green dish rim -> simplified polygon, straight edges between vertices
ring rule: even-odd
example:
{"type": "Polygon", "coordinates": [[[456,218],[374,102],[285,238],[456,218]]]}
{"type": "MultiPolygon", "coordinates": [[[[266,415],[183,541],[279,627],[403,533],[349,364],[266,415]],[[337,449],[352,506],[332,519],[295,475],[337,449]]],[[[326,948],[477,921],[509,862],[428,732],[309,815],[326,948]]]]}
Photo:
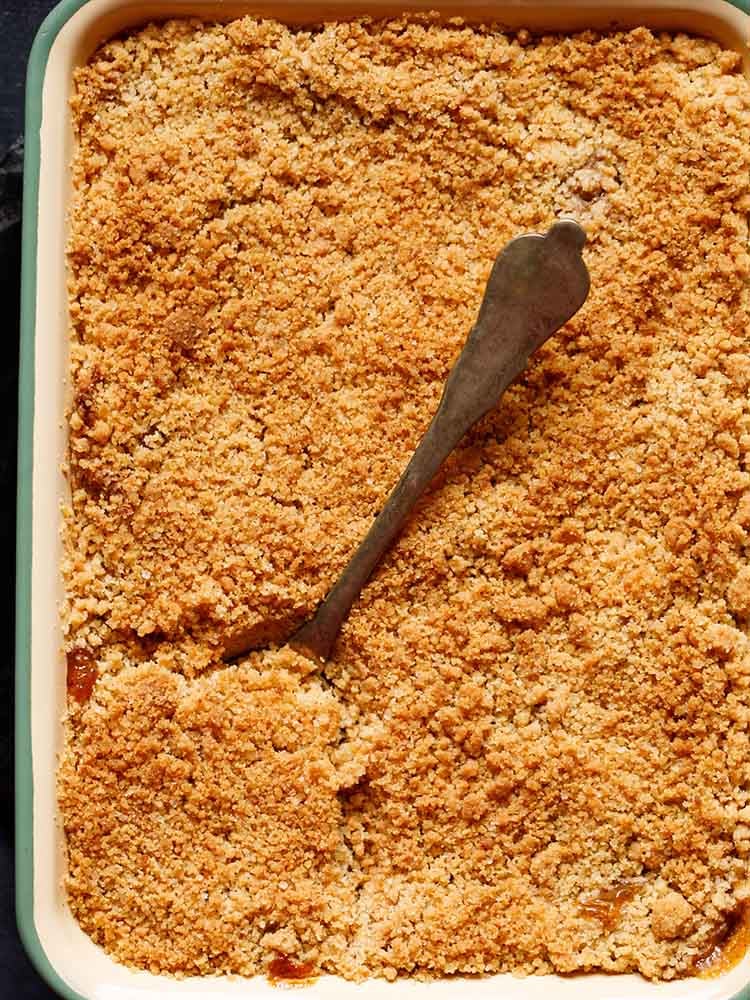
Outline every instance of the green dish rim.
{"type": "MultiPolygon", "coordinates": [[[[15,746],[15,812],[16,918],[20,936],[29,958],[42,979],[65,1000],[89,1000],[69,987],[51,964],[40,941],[34,919],[33,882],[33,782],[31,730],[31,609],[32,509],[35,331],[37,273],[38,205],[43,83],[50,51],[63,25],[90,0],[62,0],[41,23],[30,53],[26,80],[24,185],[23,196],[22,264],[20,338],[16,577],[15,746]]],[[[721,0],[749,15],[750,0],[721,0]]],[[[749,982],[731,1000],[750,1000],[749,982]]]]}

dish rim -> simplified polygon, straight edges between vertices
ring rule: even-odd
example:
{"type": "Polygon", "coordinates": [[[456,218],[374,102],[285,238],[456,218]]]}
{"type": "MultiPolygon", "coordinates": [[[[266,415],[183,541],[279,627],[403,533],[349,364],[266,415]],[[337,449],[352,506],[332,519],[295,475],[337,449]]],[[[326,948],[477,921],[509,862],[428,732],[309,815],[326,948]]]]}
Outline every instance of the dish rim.
{"type": "MultiPolygon", "coordinates": [[[[70,19],[92,0],[60,0],[39,26],[29,57],[26,80],[25,111],[25,154],[23,190],[21,300],[19,372],[16,545],[15,686],[15,817],[16,917],[19,934],[29,959],[42,979],[65,1000],[90,1000],[67,984],[49,960],[36,927],[34,912],[34,801],[31,682],[32,652],[32,559],[34,443],[35,413],[36,318],[38,285],[39,201],[42,145],[43,91],[49,58],[58,35],[70,19]]],[[[749,17],[747,34],[750,40],[750,0],[707,0],[710,6],[719,9],[730,5],[749,17]]],[[[731,1000],[750,1000],[750,981],[731,997],[731,1000]]],[[[512,8],[517,12],[524,0],[500,0],[497,9],[512,8]]],[[[688,20],[690,12],[675,0],[674,10],[684,11],[688,20]]],[[[620,5],[602,3],[585,7],[612,7],[615,11],[620,5]]],[[[550,7],[565,7],[565,0],[556,0],[550,7]]],[[[403,0],[403,10],[414,5],[403,0]]],[[[223,7],[221,0],[216,1],[217,12],[223,7]]],[[[644,0],[644,11],[653,5],[644,0]]],[[[245,5],[251,13],[252,0],[245,5]]],[[[193,6],[212,6],[196,2],[193,6]]],[[[435,6],[445,6],[436,0],[435,6]]]]}

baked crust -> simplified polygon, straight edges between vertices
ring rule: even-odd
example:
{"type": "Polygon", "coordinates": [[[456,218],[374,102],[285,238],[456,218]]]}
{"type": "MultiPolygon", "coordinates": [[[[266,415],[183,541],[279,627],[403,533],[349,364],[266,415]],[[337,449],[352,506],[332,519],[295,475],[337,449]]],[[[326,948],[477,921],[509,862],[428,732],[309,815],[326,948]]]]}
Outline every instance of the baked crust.
{"type": "Polygon", "coordinates": [[[105,44],[76,75],[70,274],[72,407],[70,415],[71,506],[66,513],[66,643],[72,665],[97,666],[90,698],[71,696],[59,787],[69,855],[68,899],[83,928],[123,963],[178,974],[262,972],[278,953],[346,977],[632,970],[664,980],[689,974],[746,895],[750,845],[748,476],[750,91],[736,55],[707,40],[649,32],[534,38],[412,16],[385,23],[358,20],[303,31],[248,17],[225,26],[172,20],[105,44]],[[240,628],[277,637],[311,612],[339,572],[423,433],[475,313],[494,256],[509,238],[568,213],[586,225],[592,292],[583,310],[536,355],[526,373],[457,451],[353,610],[324,680],[285,648],[222,666],[223,638],[240,628]]]}

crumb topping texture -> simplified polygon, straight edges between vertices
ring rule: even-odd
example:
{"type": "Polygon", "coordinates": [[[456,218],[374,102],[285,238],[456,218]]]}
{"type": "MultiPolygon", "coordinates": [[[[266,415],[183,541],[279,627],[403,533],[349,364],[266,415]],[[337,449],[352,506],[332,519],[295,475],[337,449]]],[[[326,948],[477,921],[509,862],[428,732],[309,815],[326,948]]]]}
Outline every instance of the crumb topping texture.
{"type": "Polygon", "coordinates": [[[173,20],[107,43],[76,74],[73,114],[76,138],[69,251],[71,331],[70,504],[65,513],[65,637],[72,688],[58,785],[69,854],[68,901],[85,931],[122,963],[169,974],[262,973],[278,958],[347,977],[601,970],[668,979],[691,974],[747,897],[750,847],[750,562],[750,291],[750,90],[736,54],[706,40],[646,31],[537,38],[418,16],[296,29],[247,17],[226,25],[173,20]],[[543,228],[567,213],[587,228],[591,297],[453,455],[353,610],[324,676],[283,646],[222,665],[225,638],[246,629],[273,645],[311,612],[340,572],[423,433],[474,318],[494,256],[514,234],[543,228]]]}

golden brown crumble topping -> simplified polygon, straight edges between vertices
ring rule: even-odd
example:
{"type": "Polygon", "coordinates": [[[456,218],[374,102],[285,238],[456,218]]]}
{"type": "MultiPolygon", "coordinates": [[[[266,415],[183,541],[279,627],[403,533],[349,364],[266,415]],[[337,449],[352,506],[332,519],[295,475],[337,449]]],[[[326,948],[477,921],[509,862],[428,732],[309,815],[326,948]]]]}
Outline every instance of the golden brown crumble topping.
{"type": "Polygon", "coordinates": [[[417,16],[298,29],[245,17],[226,26],[174,20],[105,44],[76,75],[70,271],[72,404],[70,416],[71,505],[66,514],[66,646],[74,675],[59,786],[69,854],[68,899],[83,928],[122,963],[175,974],[272,972],[282,964],[352,977],[605,969],[667,979],[691,973],[717,943],[747,895],[750,845],[750,611],[749,198],[750,94],[736,55],[706,40],[648,32],[534,38],[417,16]],[[567,212],[587,226],[591,298],[453,456],[351,614],[325,678],[285,647],[222,666],[222,641],[240,627],[272,640],[310,613],[343,566],[423,432],[476,311],[494,255],[513,234],[544,227],[567,212]]]}

